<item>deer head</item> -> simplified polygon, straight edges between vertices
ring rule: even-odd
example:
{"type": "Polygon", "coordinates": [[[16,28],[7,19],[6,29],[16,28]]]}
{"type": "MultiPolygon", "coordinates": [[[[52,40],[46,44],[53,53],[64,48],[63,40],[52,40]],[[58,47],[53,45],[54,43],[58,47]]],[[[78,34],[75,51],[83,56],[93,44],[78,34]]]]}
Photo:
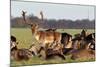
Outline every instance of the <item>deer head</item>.
{"type": "Polygon", "coordinates": [[[24,11],[22,11],[23,21],[24,19],[25,24],[27,24],[31,26],[32,33],[34,33],[38,28],[38,24],[29,22],[27,22],[26,17],[26,12],[24,11]]]}
{"type": "Polygon", "coordinates": [[[32,24],[31,27],[32,33],[33,35],[36,31],[37,33],[38,27],[39,29],[38,24],[32,24]]]}

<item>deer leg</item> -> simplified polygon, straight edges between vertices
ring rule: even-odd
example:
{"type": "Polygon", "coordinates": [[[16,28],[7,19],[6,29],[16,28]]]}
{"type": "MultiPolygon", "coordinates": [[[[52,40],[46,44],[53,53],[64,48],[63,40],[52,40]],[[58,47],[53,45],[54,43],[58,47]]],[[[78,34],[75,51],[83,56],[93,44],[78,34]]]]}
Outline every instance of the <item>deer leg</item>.
{"type": "Polygon", "coordinates": [[[44,47],[40,47],[39,51],[37,52],[40,53],[43,48],[44,47]]]}
{"type": "Polygon", "coordinates": [[[65,55],[60,54],[56,54],[64,60],[67,59],[63,56],[65,55]]]}
{"type": "Polygon", "coordinates": [[[45,59],[47,58],[46,49],[45,47],[41,46],[40,47],[40,48],[38,52],[39,55],[37,56],[42,57],[45,59]],[[42,51],[42,55],[41,53],[42,51]]]}

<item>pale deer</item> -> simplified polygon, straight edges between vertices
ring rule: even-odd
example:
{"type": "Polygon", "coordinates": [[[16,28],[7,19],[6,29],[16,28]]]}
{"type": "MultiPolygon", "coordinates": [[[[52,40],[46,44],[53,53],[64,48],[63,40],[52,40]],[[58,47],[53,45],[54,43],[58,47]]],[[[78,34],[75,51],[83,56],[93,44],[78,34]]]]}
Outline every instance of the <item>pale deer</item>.
{"type": "MultiPolygon", "coordinates": [[[[31,26],[32,34],[35,39],[41,44],[42,44],[42,45],[44,48],[46,44],[49,43],[53,43],[54,41],[60,43],[61,39],[61,34],[58,32],[56,32],[44,31],[43,30],[39,31],[39,25],[35,23],[27,22],[25,16],[25,12],[23,11],[22,10],[23,14],[22,15],[25,22],[27,24],[31,26]]],[[[43,18],[43,13],[42,15],[42,20],[43,18]]],[[[40,22],[41,22],[41,21],[40,20],[40,22]]]]}

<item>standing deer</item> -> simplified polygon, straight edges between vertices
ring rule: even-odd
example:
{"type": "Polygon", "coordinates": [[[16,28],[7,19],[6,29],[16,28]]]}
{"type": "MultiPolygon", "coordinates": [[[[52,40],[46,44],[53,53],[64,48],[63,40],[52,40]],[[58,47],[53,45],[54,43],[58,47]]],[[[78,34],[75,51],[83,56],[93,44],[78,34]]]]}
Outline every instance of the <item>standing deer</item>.
{"type": "MultiPolygon", "coordinates": [[[[57,29],[53,30],[54,29],[44,30],[45,31],[41,30],[40,32],[39,27],[40,26],[34,23],[28,22],[27,21],[25,17],[25,15],[24,16],[23,14],[26,14],[23,12],[23,13],[22,15],[23,15],[23,18],[26,24],[30,25],[31,27],[32,34],[35,39],[36,39],[39,44],[39,49],[38,47],[37,51],[38,49],[37,54],[39,53],[38,57],[39,55],[39,57],[42,56],[42,57],[46,59],[47,57],[48,59],[48,51],[49,49],[48,48],[50,47],[47,48],[48,45],[52,47],[52,49],[50,49],[50,54],[49,52],[50,55],[49,56],[51,56],[55,55],[59,56],[63,59],[65,59],[65,58],[62,52],[62,48],[59,46],[62,46],[61,41],[61,35],[62,37],[61,33],[54,31],[57,29]],[[42,55],[41,54],[41,52],[43,52],[42,55]],[[55,44],[55,45],[54,46],[54,44],[55,44]],[[58,44],[59,44],[59,45],[58,46],[58,44]]],[[[43,20],[43,15],[42,18],[43,20]]],[[[32,48],[32,50],[33,50],[33,49],[32,48]]],[[[36,53],[35,52],[35,54],[36,54],[36,53]]]]}
{"type": "MultiPolygon", "coordinates": [[[[35,23],[27,22],[26,17],[25,19],[25,14],[27,14],[23,11],[22,10],[22,15],[25,22],[27,24],[31,26],[31,29],[33,37],[39,42],[42,47],[45,47],[46,44],[55,42],[60,43],[61,39],[61,34],[58,32],[42,31],[43,30],[39,31],[39,25],[35,23]]],[[[40,13],[42,17],[43,20],[43,15],[40,11],[40,13]]]]}

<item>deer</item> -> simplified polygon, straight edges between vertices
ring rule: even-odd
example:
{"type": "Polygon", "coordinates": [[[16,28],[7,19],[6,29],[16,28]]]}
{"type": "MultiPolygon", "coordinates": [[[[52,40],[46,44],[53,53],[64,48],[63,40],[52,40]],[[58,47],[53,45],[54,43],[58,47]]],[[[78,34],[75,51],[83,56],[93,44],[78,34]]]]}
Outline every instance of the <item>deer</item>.
{"type": "Polygon", "coordinates": [[[11,41],[10,39],[11,47],[10,45],[11,51],[16,50],[17,50],[17,44],[18,44],[17,40],[15,36],[11,35],[11,41]]]}
{"type": "Polygon", "coordinates": [[[72,57],[71,57],[74,61],[76,58],[80,58],[78,59],[83,58],[88,58],[86,59],[91,58],[95,58],[95,33],[86,34],[88,33],[84,30],[83,29],[81,33],[77,38],[76,36],[73,40],[72,38],[73,43],[72,44],[73,46],[72,57]]]}
{"type": "Polygon", "coordinates": [[[95,58],[95,51],[91,49],[90,50],[91,44],[92,43],[86,43],[85,47],[76,51],[74,51],[70,54],[72,54],[71,59],[73,60],[80,59],[84,58],[82,59],[90,59],[95,58]]]}
{"type": "MultiPolygon", "coordinates": [[[[59,44],[61,41],[61,34],[58,32],[53,32],[47,31],[39,30],[39,25],[35,23],[37,22],[34,23],[28,22],[27,21],[25,16],[26,12],[22,11],[22,15],[25,23],[31,26],[31,29],[33,38],[35,38],[39,44],[43,44],[39,46],[45,47],[47,44],[48,43],[58,42],[59,44]]],[[[43,21],[43,13],[41,11],[40,14],[42,18],[43,21]]],[[[41,22],[41,21],[40,20],[40,22],[41,22]]]]}
{"type": "Polygon", "coordinates": [[[72,50],[72,35],[69,34],[69,33],[63,32],[65,33],[61,33],[62,36],[61,39],[62,37],[61,42],[63,45],[63,54],[67,54],[68,52],[72,50]]]}
{"type": "Polygon", "coordinates": [[[28,60],[33,56],[32,52],[30,50],[31,48],[28,49],[22,48],[19,49],[17,45],[19,44],[16,42],[17,40],[15,36],[11,36],[11,50],[10,48],[11,52],[11,59],[13,59],[17,61],[28,60]]]}
{"type": "Polygon", "coordinates": [[[76,36],[72,39],[73,43],[71,44],[73,44],[73,48],[76,49],[80,49],[84,47],[84,43],[88,40],[86,40],[87,35],[88,37],[87,30],[83,29],[81,32],[81,33],[73,35],[76,36]]]}
{"type": "Polygon", "coordinates": [[[13,59],[17,61],[28,60],[34,55],[29,51],[30,50],[23,48],[19,49],[15,49],[15,47],[11,52],[11,59],[13,59]]]}
{"type": "Polygon", "coordinates": [[[60,57],[63,61],[64,60],[66,59],[63,53],[63,45],[61,43],[57,43],[55,42],[50,44],[49,42],[47,46],[46,44],[46,49],[42,48],[41,47],[40,53],[41,53],[39,57],[41,57],[47,60],[47,59],[52,58],[56,56],[60,57]],[[41,52],[42,50],[42,54],[41,52]],[[51,47],[51,45],[52,45],[52,46],[51,47]]]}

